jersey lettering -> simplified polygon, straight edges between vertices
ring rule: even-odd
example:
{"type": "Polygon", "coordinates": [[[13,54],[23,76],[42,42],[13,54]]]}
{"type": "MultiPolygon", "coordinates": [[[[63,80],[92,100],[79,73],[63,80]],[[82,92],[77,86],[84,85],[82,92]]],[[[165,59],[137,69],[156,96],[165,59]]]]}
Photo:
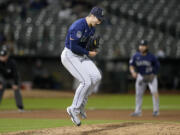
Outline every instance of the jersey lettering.
{"type": "Polygon", "coordinates": [[[151,66],[151,62],[144,60],[140,61],[136,61],[136,65],[139,66],[151,66]]]}

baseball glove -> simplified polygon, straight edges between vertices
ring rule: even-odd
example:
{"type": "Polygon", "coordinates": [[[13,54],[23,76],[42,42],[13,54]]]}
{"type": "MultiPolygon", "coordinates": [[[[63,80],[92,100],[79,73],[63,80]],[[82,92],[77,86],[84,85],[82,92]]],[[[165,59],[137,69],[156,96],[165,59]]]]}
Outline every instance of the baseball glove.
{"type": "Polygon", "coordinates": [[[99,44],[100,36],[93,36],[89,37],[87,44],[87,46],[86,46],[89,51],[93,51],[99,48],[99,44]]]}
{"type": "Polygon", "coordinates": [[[146,83],[152,82],[155,77],[155,75],[153,74],[149,74],[151,75],[147,75],[143,76],[143,81],[146,83]]]}

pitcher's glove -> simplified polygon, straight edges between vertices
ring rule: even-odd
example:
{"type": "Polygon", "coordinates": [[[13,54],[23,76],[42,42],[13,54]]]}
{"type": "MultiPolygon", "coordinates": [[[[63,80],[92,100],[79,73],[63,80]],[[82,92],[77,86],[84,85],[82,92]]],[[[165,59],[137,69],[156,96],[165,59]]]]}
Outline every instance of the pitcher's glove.
{"type": "Polygon", "coordinates": [[[87,42],[87,46],[86,44],[87,50],[92,51],[93,51],[99,48],[99,44],[100,36],[90,36],[87,42]]]}
{"type": "Polygon", "coordinates": [[[149,74],[151,75],[147,75],[143,76],[143,82],[147,83],[152,82],[155,77],[155,75],[153,74],[149,74]]]}

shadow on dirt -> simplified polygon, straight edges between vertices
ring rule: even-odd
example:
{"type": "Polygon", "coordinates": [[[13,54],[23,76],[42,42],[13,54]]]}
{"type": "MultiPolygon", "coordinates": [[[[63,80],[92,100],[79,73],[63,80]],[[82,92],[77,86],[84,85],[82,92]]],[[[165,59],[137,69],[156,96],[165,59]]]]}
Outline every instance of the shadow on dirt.
{"type": "Polygon", "coordinates": [[[122,123],[118,124],[106,125],[98,127],[101,129],[93,129],[89,131],[82,132],[80,135],[92,135],[96,133],[97,134],[103,131],[110,130],[119,129],[117,128],[126,127],[130,127],[131,126],[143,124],[144,123],[131,122],[127,122],[129,123],[122,123]]]}

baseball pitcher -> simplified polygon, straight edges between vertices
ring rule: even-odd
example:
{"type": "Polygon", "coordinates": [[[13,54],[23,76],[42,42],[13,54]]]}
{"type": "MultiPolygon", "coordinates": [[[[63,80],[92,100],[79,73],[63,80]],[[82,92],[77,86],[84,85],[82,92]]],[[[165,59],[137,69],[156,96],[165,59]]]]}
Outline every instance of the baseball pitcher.
{"type": "Polygon", "coordinates": [[[79,19],[72,24],[69,29],[67,34],[65,43],[65,47],[61,55],[61,59],[62,63],[66,69],[70,72],[73,77],[77,79],[80,83],[77,89],[76,90],[73,101],[71,106],[67,107],[67,111],[71,118],[71,119],[75,125],[80,126],[81,122],[78,116],[79,115],[83,118],[87,117],[85,112],[84,110],[86,102],[87,102],[88,96],[93,90],[101,79],[101,75],[98,69],[94,63],[89,57],[94,57],[98,54],[97,49],[99,45],[99,36],[95,36],[95,26],[99,24],[103,21],[104,17],[103,11],[102,9],[98,7],[93,7],[89,15],[87,17],[79,19]]]}
{"type": "Polygon", "coordinates": [[[160,65],[159,62],[155,56],[149,52],[148,51],[148,42],[145,40],[141,40],[139,44],[139,52],[138,52],[131,58],[129,62],[130,66],[129,69],[132,76],[132,77],[136,79],[135,87],[136,91],[136,103],[135,112],[130,115],[133,116],[141,116],[142,112],[141,108],[142,104],[142,100],[144,92],[145,91],[147,86],[149,86],[149,88],[152,94],[153,108],[153,116],[158,116],[159,114],[159,102],[158,87],[158,83],[157,76],[158,70],[160,65]]]}

